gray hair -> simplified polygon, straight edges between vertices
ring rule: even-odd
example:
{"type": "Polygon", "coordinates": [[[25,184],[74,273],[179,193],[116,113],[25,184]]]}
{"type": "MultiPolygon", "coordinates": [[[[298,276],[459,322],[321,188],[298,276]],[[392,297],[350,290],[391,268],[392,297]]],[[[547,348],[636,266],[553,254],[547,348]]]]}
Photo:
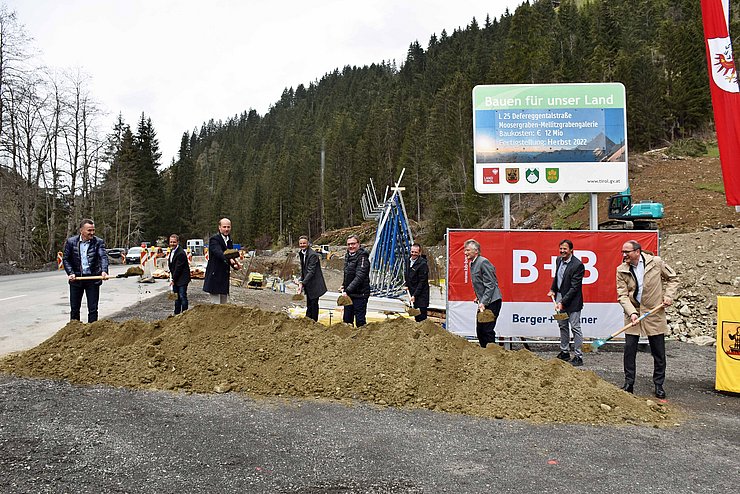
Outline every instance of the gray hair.
{"type": "Polygon", "coordinates": [[[480,252],[480,243],[473,239],[469,239],[465,241],[464,246],[467,247],[469,246],[476,250],[479,254],[480,252]]]}

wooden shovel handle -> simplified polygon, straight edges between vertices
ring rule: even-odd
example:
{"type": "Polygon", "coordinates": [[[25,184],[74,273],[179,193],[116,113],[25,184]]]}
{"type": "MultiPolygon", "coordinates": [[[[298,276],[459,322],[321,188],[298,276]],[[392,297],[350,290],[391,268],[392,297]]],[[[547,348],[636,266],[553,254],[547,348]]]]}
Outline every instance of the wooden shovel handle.
{"type": "MultiPolygon", "coordinates": [[[[101,276],[84,276],[80,277],[76,277],[74,281],[84,281],[99,280],[103,280],[105,279],[101,276]]],[[[107,279],[111,279],[110,275],[107,279]]]]}
{"type": "MultiPolygon", "coordinates": [[[[658,310],[665,307],[665,303],[662,303],[657,306],[651,309],[644,313],[638,318],[637,322],[641,321],[649,315],[658,310]]],[[[609,340],[617,336],[628,329],[634,325],[631,322],[626,325],[614,333],[613,333],[606,339],[609,340]]]]}

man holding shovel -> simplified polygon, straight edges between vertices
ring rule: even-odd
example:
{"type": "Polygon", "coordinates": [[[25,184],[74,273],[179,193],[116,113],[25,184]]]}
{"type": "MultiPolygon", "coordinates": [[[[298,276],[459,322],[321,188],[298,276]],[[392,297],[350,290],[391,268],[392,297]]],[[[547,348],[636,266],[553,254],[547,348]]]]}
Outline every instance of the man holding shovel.
{"type": "Polygon", "coordinates": [[[476,302],[478,306],[478,312],[476,320],[476,329],[479,345],[485,349],[489,343],[495,343],[496,334],[495,330],[496,322],[502,307],[502,295],[498,284],[495,267],[488,259],[480,255],[480,243],[473,239],[464,242],[464,254],[469,261],[471,281],[476,297],[476,302]],[[481,316],[487,311],[492,314],[492,320],[487,320],[481,316]]]}
{"type": "Polygon", "coordinates": [[[640,315],[655,307],[671,305],[676,294],[678,286],[678,276],[660,257],[641,251],[641,246],[637,241],[631,240],[623,244],[622,250],[623,262],[617,267],[616,278],[618,300],[625,313],[625,325],[631,322],[632,326],[625,331],[624,363],[625,382],[622,389],[632,394],[636,375],[636,356],[640,334],[644,333],[647,337],[654,362],[653,381],[655,388],[655,396],[663,400],[666,396],[663,386],[665,378],[666,361],[665,350],[665,334],[668,330],[665,312],[659,309],[641,320],[640,315]]]}
{"type": "Polygon", "coordinates": [[[307,236],[301,236],[299,239],[299,255],[301,266],[301,277],[298,281],[298,294],[305,292],[307,305],[306,317],[318,322],[319,312],[319,298],[327,292],[327,289],[321,267],[319,254],[309,247],[309,240],[307,236]]]}
{"type": "Polygon", "coordinates": [[[83,294],[86,296],[88,312],[88,324],[98,320],[98,306],[101,281],[108,279],[108,260],[104,241],[95,235],[95,225],[91,219],[83,219],[80,224],[79,234],[68,238],[65,244],[63,256],[63,266],[68,276],[70,291],[70,320],[80,320],[80,313],[83,294]],[[78,277],[99,276],[103,279],[87,280],[77,280],[78,277]]]}
{"type": "Polygon", "coordinates": [[[233,242],[230,236],[231,226],[231,221],[227,218],[222,218],[218,223],[219,234],[218,233],[209,238],[209,259],[206,268],[203,290],[211,294],[212,303],[219,304],[226,304],[228,301],[229,289],[230,269],[240,270],[241,266],[237,259],[239,253],[233,249],[233,242]],[[234,257],[230,254],[236,254],[234,257]]]}
{"type": "Polygon", "coordinates": [[[358,236],[353,234],[347,238],[347,250],[344,263],[343,284],[340,288],[341,294],[340,298],[348,296],[352,304],[344,305],[343,322],[350,325],[354,323],[358,328],[366,324],[367,305],[370,295],[369,270],[370,270],[369,253],[361,247],[358,236]]]}
{"type": "Polygon", "coordinates": [[[405,282],[410,298],[410,304],[420,312],[414,316],[416,322],[420,322],[427,319],[427,312],[429,304],[430,293],[429,280],[429,269],[426,257],[421,255],[421,247],[418,243],[414,243],[410,249],[410,258],[405,275],[405,282]]]}
{"type": "Polygon", "coordinates": [[[170,249],[168,257],[168,265],[170,273],[170,283],[172,287],[172,291],[176,298],[174,304],[174,314],[176,315],[188,309],[187,289],[191,280],[189,263],[186,252],[179,246],[179,236],[175,234],[171,234],[168,241],[170,249]]]}
{"type": "Polygon", "coordinates": [[[569,361],[574,366],[583,366],[583,355],[582,350],[583,336],[580,324],[581,311],[583,306],[582,282],[585,271],[583,263],[573,255],[573,241],[564,238],[559,245],[559,252],[560,256],[556,263],[556,275],[553,279],[551,288],[547,296],[555,299],[557,313],[564,313],[568,317],[557,320],[560,331],[560,352],[556,357],[562,360],[569,361]],[[569,348],[571,331],[572,331],[575,356],[570,360],[569,348]]]}

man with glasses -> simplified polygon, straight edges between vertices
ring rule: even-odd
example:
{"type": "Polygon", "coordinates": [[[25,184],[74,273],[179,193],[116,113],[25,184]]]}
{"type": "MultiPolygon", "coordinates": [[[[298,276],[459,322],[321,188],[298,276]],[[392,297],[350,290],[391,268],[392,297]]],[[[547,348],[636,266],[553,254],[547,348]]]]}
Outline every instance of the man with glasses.
{"type": "Polygon", "coordinates": [[[366,324],[367,305],[370,294],[369,272],[370,268],[369,253],[359,245],[359,238],[355,235],[350,235],[347,239],[347,252],[345,256],[343,284],[340,288],[342,295],[351,297],[352,305],[344,305],[343,322],[350,324],[355,323],[357,328],[366,324]]]}
{"type": "Polygon", "coordinates": [[[659,257],[642,251],[640,244],[632,239],[623,245],[622,250],[623,262],[617,267],[617,288],[618,300],[625,313],[625,324],[633,324],[625,333],[624,366],[625,381],[622,389],[633,394],[636,374],[636,356],[640,335],[645,334],[648,338],[650,348],[654,363],[653,380],[656,398],[664,399],[666,395],[664,388],[666,362],[665,349],[665,335],[668,331],[665,310],[658,310],[638,322],[639,317],[644,313],[662,304],[667,307],[672,304],[678,288],[678,278],[676,272],[659,257]]]}

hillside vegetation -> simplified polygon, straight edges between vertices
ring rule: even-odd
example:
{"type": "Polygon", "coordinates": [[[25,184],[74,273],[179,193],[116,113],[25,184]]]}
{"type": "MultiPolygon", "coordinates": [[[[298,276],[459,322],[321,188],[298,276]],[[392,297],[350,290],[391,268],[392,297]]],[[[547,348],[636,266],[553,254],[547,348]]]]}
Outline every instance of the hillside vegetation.
{"type": "MultiPolygon", "coordinates": [[[[700,8],[697,0],[593,0],[589,2],[537,0],[527,2],[495,19],[472,19],[466,27],[432,34],[424,44],[411,40],[404,62],[383,61],[363,67],[347,65],[293,88],[287,88],[266,114],[235,108],[235,116],[226,120],[211,120],[183,134],[177,160],[163,170],[155,124],[142,113],[134,132],[119,116],[105,140],[87,132],[95,127],[88,99],[67,100],[55,81],[34,86],[15,55],[24,48],[18,33],[0,46],[2,101],[15,94],[15,105],[1,106],[0,159],[4,173],[0,175],[0,259],[31,267],[50,260],[82,216],[94,218],[100,235],[112,246],[129,246],[175,232],[188,239],[214,234],[218,217],[231,217],[236,241],[251,248],[267,248],[294,242],[301,233],[317,239],[325,230],[346,228],[362,223],[360,199],[371,178],[381,194],[405,168],[406,207],[426,244],[439,242],[447,228],[493,227],[501,216],[501,196],[476,194],[473,186],[472,89],[478,84],[620,82],[626,87],[629,146],[633,152],[661,148],[688,137],[712,138],[712,116],[700,8]],[[39,114],[46,121],[26,140],[22,123],[39,114]],[[320,155],[325,150],[323,182],[320,155]]],[[[517,227],[584,228],[583,195],[572,195],[562,205],[557,197],[532,195],[514,198],[514,220],[517,227]]],[[[638,165],[630,168],[637,198],[662,199],[658,190],[640,191],[638,165]]],[[[3,33],[13,34],[14,16],[0,11],[3,33]]],[[[82,81],[66,81],[70,94],[85,93],[82,81]]],[[[701,189],[704,195],[717,192],[716,179],[712,189],[701,189]]],[[[733,17],[731,29],[737,32],[737,17],[733,17]]]]}

